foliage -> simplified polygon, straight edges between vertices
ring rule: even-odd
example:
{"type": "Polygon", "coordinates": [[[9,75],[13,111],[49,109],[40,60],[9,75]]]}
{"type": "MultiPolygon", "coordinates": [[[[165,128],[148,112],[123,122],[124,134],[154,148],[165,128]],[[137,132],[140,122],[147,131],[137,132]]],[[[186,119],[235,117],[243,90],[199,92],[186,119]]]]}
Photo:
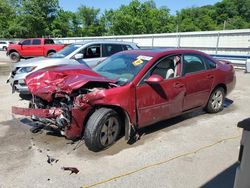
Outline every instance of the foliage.
{"type": "Polygon", "coordinates": [[[15,10],[12,8],[7,0],[1,0],[0,3],[0,38],[6,37],[10,37],[11,35],[9,33],[8,29],[11,25],[11,22],[13,22],[15,13],[15,10]]]}
{"type": "Polygon", "coordinates": [[[101,14],[100,10],[93,7],[89,7],[82,5],[78,8],[76,12],[66,11],[59,7],[59,0],[0,0],[0,38],[9,38],[14,37],[18,38],[47,36],[56,37],[91,36],[112,35],[146,34],[155,33],[161,33],[176,32],[218,30],[227,29],[235,29],[250,28],[250,0],[223,0],[213,5],[186,8],[176,12],[176,15],[170,15],[170,10],[166,7],[157,7],[153,0],[143,1],[133,0],[127,5],[123,5],[119,8],[115,10],[112,9],[106,10],[101,14]]]}

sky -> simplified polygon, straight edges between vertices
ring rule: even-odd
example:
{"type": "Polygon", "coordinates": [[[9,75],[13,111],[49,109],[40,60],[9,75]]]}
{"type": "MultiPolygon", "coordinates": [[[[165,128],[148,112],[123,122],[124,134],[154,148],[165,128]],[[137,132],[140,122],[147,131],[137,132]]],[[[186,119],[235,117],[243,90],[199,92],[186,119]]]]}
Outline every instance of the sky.
{"type": "MultiPolygon", "coordinates": [[[[120,7],[122,5],[127,5],[132,1],[130,0],[59,0],[59,5],[65,10],[71,11],[75,12],[80,5],[85,5],[89,7],[99,8],[102,12],[106,9],[116,9],[120,7]]],[[[170,12],[173,16],[175,14],[177,10],[180,10],[184,8],[189,8],[195,6],[195,7],[199,6],[208,5],[212,5],[221,0],[172,0],[154,0],[154,3],[155,1],[157,7],[165,6],[169,8],[170,12]]],[[[139,0],[143,2],[147,0],[139,0]]]]}

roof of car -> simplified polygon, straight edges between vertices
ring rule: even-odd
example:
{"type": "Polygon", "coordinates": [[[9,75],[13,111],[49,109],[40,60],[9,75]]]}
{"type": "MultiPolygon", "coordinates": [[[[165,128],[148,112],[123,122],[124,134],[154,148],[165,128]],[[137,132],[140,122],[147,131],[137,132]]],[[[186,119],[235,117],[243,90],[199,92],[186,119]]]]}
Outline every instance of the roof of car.
{"type": "Polygon", "coordinates": [[[153,57],[157,56],[166,55],[182,53],[193,53],[202,55],[206,55],[203,52],[195,50],[189,49],[173,48],[156,48],[152,49],[147,49],[133,50],[123,51],[119,53],[129,53],[133,54],[149,56],[153,57]]]}
{"type": "Polygon", "coordinates": [[[73,43],[76,44],[82,44],[80,45],[89,44],[95,44],[99,43],[106,44],[136,44],[132,42],[123,41],[119,41],[105,40],[85,40],[85,41],[73,43]]]}

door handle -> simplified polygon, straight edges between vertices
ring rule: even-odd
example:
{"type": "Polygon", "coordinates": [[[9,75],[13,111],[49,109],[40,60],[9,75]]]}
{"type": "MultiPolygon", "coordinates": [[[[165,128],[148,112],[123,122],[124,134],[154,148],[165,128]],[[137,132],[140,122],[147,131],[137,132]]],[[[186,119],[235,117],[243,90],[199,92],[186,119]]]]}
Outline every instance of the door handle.
{"type": "Polygon", "coordinates": [[[207,75],[208,80],[209,79],[213,79],[215,77],[212,75],[207,75]]]}
{"type": "Polygon", "coordinates": [[[180,83],[175,83],[174,86],[176,88],[180,88],[184,87],[184,84],[180,83]]]}

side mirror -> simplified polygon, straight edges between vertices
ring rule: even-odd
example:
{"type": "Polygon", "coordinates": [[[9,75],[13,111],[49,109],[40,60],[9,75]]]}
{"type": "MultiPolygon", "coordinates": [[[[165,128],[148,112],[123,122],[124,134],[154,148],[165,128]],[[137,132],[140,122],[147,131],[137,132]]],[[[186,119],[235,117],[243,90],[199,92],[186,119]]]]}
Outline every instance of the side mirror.
{"type": "Polygon", "coordinates": [[[150,85],[153,84],[158,84],[164,80],[161,76],[155,74],[151,75],[147,80],[144,81],[150,85]]]}
{"type": "Polygon", "coordinates": [[[18,45],[22,45],[22,43],[20,42],[18,42],[18,45]]]}
{"type": "Polygon", "coordinates": [[[74,56],[74,57],[76,60],[80,59],[84,59],[82,58],[84,57],[82,53],[79,53],[74,56]]]}

